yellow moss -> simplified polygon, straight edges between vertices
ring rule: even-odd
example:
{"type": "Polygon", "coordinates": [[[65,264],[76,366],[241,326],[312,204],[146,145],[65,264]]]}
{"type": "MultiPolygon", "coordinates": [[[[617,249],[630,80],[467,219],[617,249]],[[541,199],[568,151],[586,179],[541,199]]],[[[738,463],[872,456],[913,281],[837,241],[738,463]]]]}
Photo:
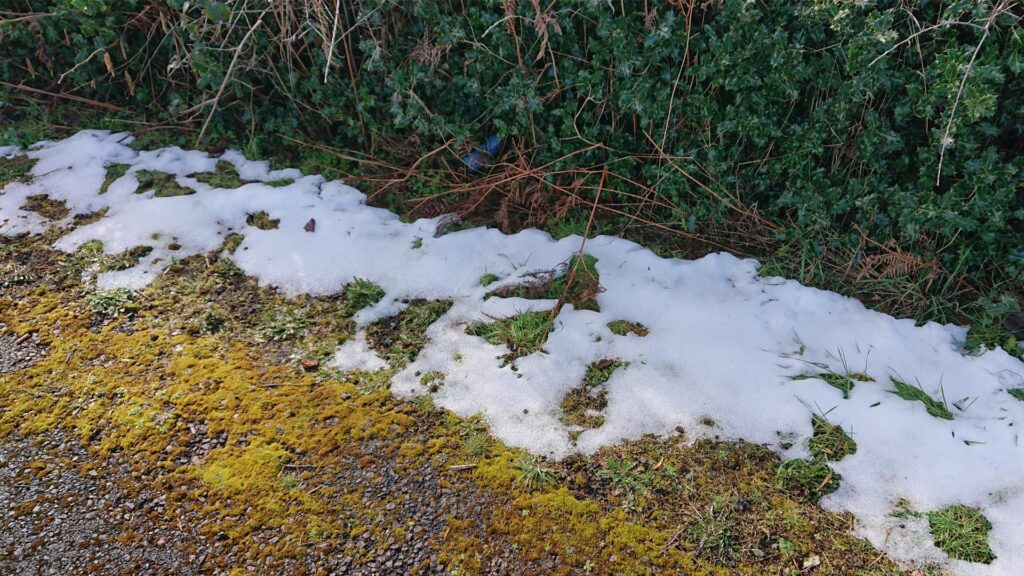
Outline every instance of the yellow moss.
{"type": "Polygon", "coordinates": [[[275,484],[274,480],[290,457],[289,453],[279,445],[257,441],[245,447],[226,447],[212,451],[206,459],[206,463],[197,470],[198,474],[208,486],[232,496],[244,494],[251,491],[264,491],[275,484]]]}

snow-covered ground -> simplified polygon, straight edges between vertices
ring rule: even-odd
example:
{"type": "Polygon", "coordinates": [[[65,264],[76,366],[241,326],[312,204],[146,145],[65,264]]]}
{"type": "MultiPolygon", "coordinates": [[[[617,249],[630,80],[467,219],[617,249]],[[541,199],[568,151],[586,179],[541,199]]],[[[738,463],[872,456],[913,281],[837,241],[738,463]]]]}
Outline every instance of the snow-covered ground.
{"type": "MultiPolygon", "coordinates": [[[[465,333],[465,323],[552,308],[553,301],[484,297],[494,287],[523,281],[524,273],[556,267],[580,250],[579,236],[556,241],[536,229],[510,235],[482,227],[436,236],[437,220],[404,223],[388,211],[366,206],[364,194],[344,184],[291,170],[273,171],[232,151],[223,155],[246,180],[295,179],[283,188],[253,182],[236,189],[215,189],[186,175],[214,170],[218,157],[174,148],[137,153],[128,147],[130,135],[87,130],[65,140],[38,144],[27,151],[36,160],[30,183],[10,183],[0,194],[0,234],[39,233],[53,223],[20,208],[28,195],[42,194],[65,201],[72,215],[108,210],[102,218],[59,239],[57,248],[70,252],[88,240],[99,239],[109,254],[142,245],[154,248],[135,268],[100,275],[99,288],[144,288],[174,259],[217,250],[232,231],[246,237],[232,258],[245,272],[288,293],[335,294],[356,277],[371,279],[387,291],[385,299],[356,316],[362,325],[400,310],[406,298],[449,299],[454,306],[427,331],[430,341],[417,360],[395,376],[392,390],[401,395],[427,394],[417,375],[440,370],[446,383],[433,395],[436,403],[463,415],[483,413],[496,436],[509,444],[557,457],[683,426],[691,439],[703,433],[769,445],[787,458],[806,456],[812,414],[823,414],[852,434],[859,450],[832,466],[842,475],[841,488],[822,502],[832,509],[852,511],[864,536],[899,560],[944,563],[956,574],[1007,576],[1020,574],[1024,563],[1024,451],[1017,432],[1024,423],[1024,404],[1006,391],[1024,385],[1024,364],[998,349],[974,356],[960,350],[967,328],[900,320],[867,309],[856,300],[780,278],[758,277],[758,262],[716,253],[694,261],[661,258],[635,243],[606,236],[587,242],[606,291],[598,296],[600,313],[563,307],[543,351],[517,360],[514,370],[497,358],[506,350],[465,333]],[[959,502],[980,508],[993,524],[990,542],[997,558],[990,566],[949,560],[933,545],[925,519],[893,518],[892,510],[901,497],[923,512],[959,502]],[[630,363],[610,378],[604,425],[581,433],[575,446],[559,418],[561,398],[582,380],[588,363],[613,357],[630,363]],[[891,393],[893,374],[921,387],[935,398],[945,398],[955,418],[950,421],[929,416],[922,403],[904,400],[891,393]],[[139,168],[169,172],[196,194],[163,198],[136,192],[139,168]],[[793,380],[793,376],[820,371],[820,365],[836,372],[863,372],[875,380],[858,382],[848,397],[820,379],[793,380]],[[614,335],[606,325],[615,319],[639,322],[650,329],[648,337],[614,335]],[[260,211],[280,220],[278,229],[262,230],[246,224],[247,215],[260,211]],[[108,164],[129,163],[132,168],[100,195],[108,164]],[[503,278],[485,289],[479,281],[486,272],[503,278]],[[698,423],[707,416],[715,421],[713,429],[698,423]],[[304,230],[309,219],[316,219],[315,232],[304,230]]],[[[339,366],[371,369],[382,364],[359,337],[337,351],[339,366]]],[[[18,150],[0,148],[0,155],[14,155],[18,150]]]]}

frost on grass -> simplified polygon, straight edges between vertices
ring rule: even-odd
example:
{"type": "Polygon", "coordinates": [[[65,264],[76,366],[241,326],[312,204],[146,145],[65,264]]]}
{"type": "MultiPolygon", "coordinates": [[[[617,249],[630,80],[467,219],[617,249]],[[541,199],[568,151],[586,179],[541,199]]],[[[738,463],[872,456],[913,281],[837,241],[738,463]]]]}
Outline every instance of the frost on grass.
{"type": "MultiPolygon", "coordinates": [[[[133,150],[130,135],[87,130],[63,141],[42,143],[25,151],[4,149],[0,175],[0,235],[34,234],[75,222],[54,245],[68,254],[68,267],[96,274],[97,295],[116,289],[137,290],[154,281],[173,261],[217,251],[224,255],[218,274],[250,276],[291,296],[339,294],[360,277],[381,291],[350,289],[358,332],[335,353],[337,365],[374,371],[397,395],[426,397],[463,416],[481,414],[496,437],[549,459],[595,450],[649,434],[669,434],[682,426],[690,439],[713,435],[771,446],[786,460],[775,479],[792,491],[857,516],[857,531],[901,560],[943,560],[949,573],[1009,576],[1024,564],[1024,444],[1019,439],[1024,413],[1018,390],[1024,387],[1024,363],[999,349],[964,355],[967,328],[900,320],[868,310],[857,301],[780,278],[759,277],[757,262],[715,253],[694,261],[663,259],[633,242],[602,236],[589,239],[582,257],[578,235],[557,240],[535,229],[509,235],[487,228],[462,229],[437,236],[438,218],[404,222],[392,213],[365,205],[365,195],[343,183],[293,170],[276,170],[231,151],[218,156],[176,148],[133,150]],[[938,510],[957,502],[978,509],[992,524],[987,540],[995,557],[990,564],[947,558],[934,545],[937,538],[925,520],[894,522],[890,510],[902,498],[923,510],[938,510]],[[562,401],[586,379],[588,367],[606,358],[630,364],[601,385],[603,424],[592,429],[563,421],[562,401]],[[56,222],[23,207],[32,195],[65,206],[69,217],[56,222]],[[823,413],[839,431],[813,419],[823,413]]],[[[302,337],[301,319],[282,314],[263,323],[268,339],[302,337]]],[[[118,311],[132,304],[97,296],[97,309],[118,311]]],[[[717,549],[715,529],[707,539],[708,553],[717,549]]],[[[538,483],[544,473],[526,467],[538,483]]]]}

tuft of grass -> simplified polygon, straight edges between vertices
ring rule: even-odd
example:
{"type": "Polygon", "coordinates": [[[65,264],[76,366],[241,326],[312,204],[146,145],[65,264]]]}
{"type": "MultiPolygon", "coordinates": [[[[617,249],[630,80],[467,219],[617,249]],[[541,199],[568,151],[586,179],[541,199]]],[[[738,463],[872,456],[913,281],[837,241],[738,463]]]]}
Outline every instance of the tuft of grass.
{"type": "Polygon", "coordinates": [[[737,554],[736,546],[733,535],[734,522],[731,518],[731,510],[726,506],[722,505],[715,499],[707,509],[693,513],[690,518],[690,522],[685,531],[687,538],[693,545],[698,556],[716,564],[725,565],[732,565],[736,558],[737,554]]]}
{"type": "Polygon", "coordinates": [[[471,323],[466,329],[467,334],[480,337],[492,344],[506,346],[510,352],[503,356],[506,364],[524,356],[540,351],[553,327],[549,312],[528,312],[489,323],[479,322],[471,323]]]}
{"type": "Polygon", "coordinates": [[[29,173],[35,164],[37,162],[25,155],[21,155],[11,158],[4,158],[0,157],[0,189],[11,183],[27,181],[29,178],[29,173]]]}
{"type": "Polygon", "coordinates": [[[813,436],[808,443],[810,451],[815,458],[831,461],[838,461],[851,454],[856,452],[857,446],[853,439],[839,426],[832,424],[823,416],[812,415],[813,436]]]}
{"type": "Polygon", "coordinates": [[[947,408],[944,396],[942,402],[932,397],[924,391],[919,382],[917,386],[913,386],[901,379],[895,376],[890,376],[890,380],[895,388],[892,392],[902,399],[909,401],[918,401],[925,405],[927,412],[934,417],[947,420],[953,420],[955,415],[947,408]]]}
{"type": "Polygon", "coordinates": [[[191,173],[189,177],[193,178],[214,188],[233,189],[240,187],[248,182],[240,177],[235,166],[229,162],[222,160],[218,161],[214,172],[191,173]]]}
{"type": "Polygon", "coordinates": [[[138,186],[135,192],[137,194],[142,194],[150,191],[154,191],[154,197],[161,198],[190,195],[195,194],[195,190],[177,183],[175,175],[157,171],[149,170],[140,170],[134,174],[138,182],[138,186]]]}
{"type": "Polygon", "coordinates": [[[412,250],[413,249],[418,249],[422,248],[423,244],[423,239],[419,237],[415,237],[411,245],[412,250]]]}
{"type": "Polygon", "coordinates": [[[130,315],[135,313],[138,309],[136,302],[137,298],[136,294],[132,291],[126,288],[119,288],[111,290],[96,292],[88,296],[88,302],[94,315],[101,318],[113,318],[123,315],[130,315]]]}
{"type": "Polygon", "coordinates": [[[432,394],[438,392],[445,383],[445,377],[444,373],[436,371],[432,371],[423,375],[420,379],[420,384],[426,388],[428,392],[432,394]]]}
{"type": "Polygon", "coordinates": [[[792,377],[792,380],[818,379],[841,391],[844,399],[849,399],[849,396],[855,386],[855,382],[869,382],[874,380],[866,374],[853,372],[843,373],[831,371],[825,372],[810,374],[802,374],[792,377]]]}
{"type": "Polygon", "coordinates": [[[408,307],[397,315],[382,319],[367,327],[366,335],[369,346],[394,368],[399,368],[414,360],[427,342],[425,335],[426,329],[451,308],[451,301],[436,301],[416,300],[409,303],[408,307]]]}
{"type": "Polygon", "coordinates": [[[648,328],[642,324],[637,322],[631,322],[623,320],[615,320],[607,324],[607,326],[612,333],[619,336],[624,336],[628,334],[634,334],[639,337],[646,337],[649,333],[648,328]]]}
{"type": "Polygon", "coordinates": [[[225,239],[222,248],[230,254],[234,254],[244,239],[244,235],[237,233],[230,233],[225,239]]]}
{"type": "Polygon", "coordinates": [[[64,201],[51,199],[48,195],[44,194],[26,196],[26,203],[20,208],[23,210],[36,213],[45,218],[52,220],[59,220],[67,217],[70,212],[64,201]]]}
{"type": "Polygon", "coordinates": [[[781,462],[776,471],[776,481],[779,486],[812,503],[816,502],[823,496],[831,493],[838,489],[841,477],[837,474],[823,461],[819,459],[794,459],[781,462]]]}
{"type": "Polygon", "coordinates": [[[1024,401],[1024,388],[1011,388],[1006,391],[1014,398],[1020,401],[1024,401]]]}
{"type": "Polygon", "coordinates": [[[598,471],[598,476],[608,481],[612,486],[613,494],[625,496],[630,503],[638,497],[647,493],[654,481],[654,473],[647,471],[643,471],[637,462],[631,460],[612,457],[606,463],[602,469],[598,471]]]}
{"type": "Polygon", "coordinates": [[[131,167],[129,164],[117,163],[106,166],[106,176],[99,192],[100,195],[107,193],[111,185],[126,174],[131,167]]]}
{"type": "Polygon", "coordinates": [[[357,311],[375,304],[381,300],[385,294],[384,290],[369,280],[361,278],[355,278],[351,283],[346,286],[344,296],[346,303],[351,311],[357,311]]]}
{"type": "Polygon", "coordinates": [[[468,455],[475,458],[483,458],[489,455],[491,448],[491,437],[485,432],[475,432],[465,437],[464,443],[464,447],[468,455]]]}
{"type": "Polygon", "coordinates": [[[308,333],[310,322],[304,311],[291,306],[284,305],[267,310],[261,315],[259,333],[266,339],[276,341],[293,339],[303,337],[308,333]]]}
{"type": "Polygon", "coordinates": [[[979,510],[960,504],[956,504],[928,513],[930,531],[934,538],[936,546],[941,549],[950,557],[971,562],[989,564],[996,558],[988,543],[988,534],[993,526],[979,510]]]}
{"type": "Polygon", "coordinates": [[[492,273],[487,273],[482,275],[479,281],[480,286],[485,287],[499,280],[501,278],[497,275],[492,273]]]}
{"type": "Polygon", "coordinates": [[[267,212],[262,210],[254,213],[247,214],[246,221],[247,224],[261,230],[269,230],[276,229],[279,227],[280,219],[272,219],[267,212]]]}
{"type": "Polygon", "coordinates": [[[523,456],[516,462],[516,468],[520,471],[516,479],[522,484],[526,490],[531,491],[549,486],[555,482],[556,478],[556,474],[554,470],[546,466],[544,461],[532,455],[523,456]]]}
{"type": "Polygon", "coordinates": [[[152,252],[153,248],[150,246],[139,245],[117,254],[106,256],[100,270],[104,272],[109,271],[120,271],[129,269],[137,265],[141,259],[148,255],[152,252]]]}

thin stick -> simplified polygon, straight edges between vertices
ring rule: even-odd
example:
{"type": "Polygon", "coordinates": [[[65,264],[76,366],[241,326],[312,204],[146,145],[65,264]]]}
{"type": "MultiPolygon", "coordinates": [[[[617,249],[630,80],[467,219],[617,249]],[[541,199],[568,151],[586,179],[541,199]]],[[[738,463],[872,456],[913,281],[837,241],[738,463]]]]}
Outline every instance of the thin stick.
{"type": "Polygon", "coordinates": [[[111,111],[122,112],[123,109],[115,105],[65,93],[55,93],[22,85],[17,85],[2,81],[0,81],[0,85],[14,89],[49,96],[51,97],[65,99],[78,102],[111,111]]]}

